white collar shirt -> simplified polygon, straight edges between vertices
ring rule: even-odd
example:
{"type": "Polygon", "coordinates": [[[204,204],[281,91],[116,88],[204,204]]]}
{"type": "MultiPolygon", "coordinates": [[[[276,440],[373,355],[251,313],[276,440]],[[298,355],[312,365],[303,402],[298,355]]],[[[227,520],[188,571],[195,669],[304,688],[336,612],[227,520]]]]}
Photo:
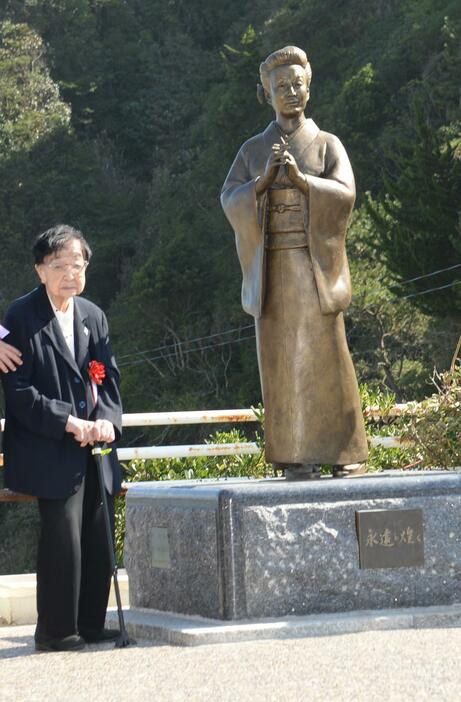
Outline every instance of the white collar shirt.
{"type": "Polygon", "coordinates": [[[64,338],[73,358],[75,359],[74,325],[74,302],[73,297],[70,298],[67,310],[63,312],[57,309],[49,296],[48,296],[52,307],[63,334],[64,338]]]}

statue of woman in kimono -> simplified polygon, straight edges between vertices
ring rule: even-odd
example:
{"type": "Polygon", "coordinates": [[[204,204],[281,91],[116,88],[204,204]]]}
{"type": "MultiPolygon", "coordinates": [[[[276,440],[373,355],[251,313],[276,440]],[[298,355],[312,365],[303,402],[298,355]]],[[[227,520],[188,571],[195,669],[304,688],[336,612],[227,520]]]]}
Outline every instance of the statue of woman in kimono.
{"type": "Polygon", "coordinates": [[[255,317],[257,350],[265,414],[266,459],[278,467],[284,467],[287,479],[319,478],[320,464],[333,464],[333,476],[341,476],[360,471],[367,456],[367,444],[356,377],[346,340],[343,313],[351,300],[351,283],[345,248],[346,229],[355,199],[354,176],[345,150],[338,138],[322,130],[303,114],[309,97],[311,69],[305,53],[297,47],[288,46],[269,55],[260,67],[261,83],[257,90],[274,109],[276,118],[264,131],[245,142],[236,156],[222,189],[221,200],[225,213],[235,232],[237,250],[243,274],[242,303],[244,310],[255,317]]]}

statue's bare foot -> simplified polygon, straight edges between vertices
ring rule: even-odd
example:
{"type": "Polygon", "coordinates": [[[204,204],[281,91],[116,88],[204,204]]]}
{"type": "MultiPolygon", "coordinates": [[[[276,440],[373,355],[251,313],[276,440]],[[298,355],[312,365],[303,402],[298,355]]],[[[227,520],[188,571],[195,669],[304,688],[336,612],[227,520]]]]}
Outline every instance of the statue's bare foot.
{"type": "Polygon", "coordinates": [[[352,464],[342,465],[338,464],[333,466],[333,477],[336,478],[348,477],[362,474],[366,472],[366,463],[356,463],[352,464]]]}
{"type": "Polygon", "coordinates": [[[291,481],[296,481],[318,479],[320,478],[320,464],[292,464],[285,467],[285,479],[291,481]]]}

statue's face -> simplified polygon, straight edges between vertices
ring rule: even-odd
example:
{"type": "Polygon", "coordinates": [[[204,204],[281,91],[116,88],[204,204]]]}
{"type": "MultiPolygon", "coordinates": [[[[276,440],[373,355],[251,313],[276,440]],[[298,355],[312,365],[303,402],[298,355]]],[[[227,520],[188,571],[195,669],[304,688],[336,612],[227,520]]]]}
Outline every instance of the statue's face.
{"type": "Polygon", "coordinates": [[[300,65],[284,65],[274,68],[270,73],[270,102],[278,116],[293,118],[304,112],[309,96],[309,88],[307,84],[306,72],[300,65]]]}

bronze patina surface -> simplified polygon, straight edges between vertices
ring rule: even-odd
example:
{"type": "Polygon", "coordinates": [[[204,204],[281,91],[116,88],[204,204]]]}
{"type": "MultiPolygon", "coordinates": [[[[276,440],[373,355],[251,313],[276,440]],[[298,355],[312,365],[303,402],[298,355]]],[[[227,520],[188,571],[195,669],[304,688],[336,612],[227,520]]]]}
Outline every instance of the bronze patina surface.
{"type": "Polygon", "coordinates": [[[243,274],[242,303],[244,310],[255,317],[258,359],[265,413],[266,458],[273,463],[285,465],[330,463],[337,465],[364,462],[367,457],[367,444],[356,378],[346,339],[343,315],[351,300],[350,274],[345,249],[346,230],[355,199],[354,177],[346,151],[337,137],[321,130],[304,113],[309,97],[311,71],[305,52],[295,47],[287,47],[273,53],[260,66],[261,83],[260,92],[274,109],[276,118],[265,130],[246,141],[239,150],[222,189],[221,203],[235,233],[237,250],[243,274]]]}

